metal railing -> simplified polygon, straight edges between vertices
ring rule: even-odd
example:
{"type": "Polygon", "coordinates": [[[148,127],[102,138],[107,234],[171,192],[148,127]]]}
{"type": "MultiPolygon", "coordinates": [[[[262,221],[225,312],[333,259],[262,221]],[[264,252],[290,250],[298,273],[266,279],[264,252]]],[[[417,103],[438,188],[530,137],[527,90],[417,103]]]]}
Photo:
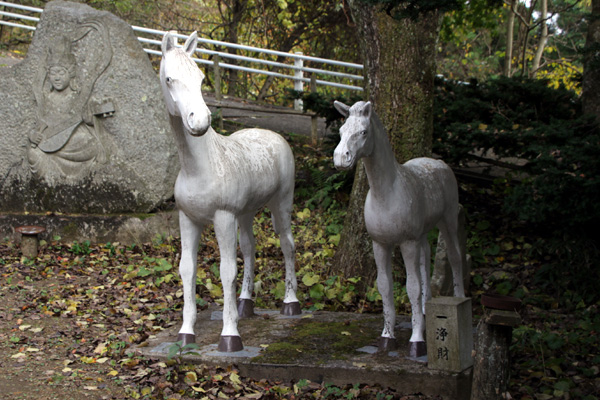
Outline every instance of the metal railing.
{"type": "MultiPolygon", "coordinates": [[[[302,91],[304,83],[308,83],[312,81],[312,85],[328,86],[347,90],[362,91],[363,76],[360,74],[364,65],[309,56],[298,53],[289,53],[221,41],[199,38],[199,43],[205,45],[237,49],[261,55],[282,57],[291,60],[294,64],[289,64],[275,61],[207,49],[199,46],[195,52],[213,57],[211,59],[193,58],[199,64],[211,65],[215,68],[231,69],[254,74],[260,74],[294,81],[294,89],[302,91]],[[347,70],[358,71],[358,73],[350,73],[339,71],[331,71],[320,68],[304,67],[304,61],[313,64],[322,64],[336,67],[347,70]],[[244,66],[221,62],[220,58],[237,60],[252,65],[244,66]],[[259,68],[259,66],[267,66],[275,69],[292,71],[290,74],[259,68]],[[336,78],[351,82],[347,83],[337,82],[329,77],[336,78]],[[317,80],[316,75],[326,78],[317,80]]],[[[37,23],[40,18],[13,12],[6,11],[7,8],[41,14],[44,9],[0,1],[0,5],[6,8],[0,11],[0,25],[30,30],[37,29],[34,25],[8,21],[4,19],[31,21],[37,23]]],[[[146,53],[160,56],[161,52],[149,46],[160,46],[162,37],[167,32],[148,28],[132,26],[134,32],[158,36],[158,39],[138,37],[143,46],[146,53]]],[[[178,34],[177,38],[186,39],[186,35],[178,34]]]]}

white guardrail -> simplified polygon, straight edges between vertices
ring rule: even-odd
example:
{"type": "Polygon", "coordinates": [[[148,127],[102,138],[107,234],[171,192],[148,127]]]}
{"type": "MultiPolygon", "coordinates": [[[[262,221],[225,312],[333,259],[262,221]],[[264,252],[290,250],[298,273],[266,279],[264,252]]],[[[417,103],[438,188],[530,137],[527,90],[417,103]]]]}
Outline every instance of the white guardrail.
{"type": "MultiPolygon", "coordinates": [[[[310,83],[312,78],[305,76],[305,72],[309,76],[333,77],[340,78],[351,82],[355,81],[362,85],[363,75],[305,67],[303,62],[307,61],[313,64],[322,64],[331,65],[342,69],[357,70],[360,74],[364,65],[308,56],[298,53],[289,53],[209,39],[199,38],[199,43],[216,46],[231,48],[260,54],[283,57],[293,60],[293,65],[274,61],[211,50],[198,46],[196,52],[210,56],[214,56],[212,60],[200,58],[193,58],[199,64],[207,64],[217,68],[223,68],[293,80],[295,90],[303,91],[303,83],[310,83]],[[248,67],[220,62],[220,58],[238,60],[256,66],[248,67]],[[259,66],[268,66],[278,69],[291,70],[293,74],[287,74],[259,68],[259,66]]],[[[11,21],[18,20],[38,22],[40,18],[8,11],[7,8],[41,14],[44,9],[0,1],[0,6],[4,6],[4,10],[0,10],[0,25],[3,25],[30,30],[36,30],[35,26],[11,21]]],[[[160,46],[164,31],[135,26],[131,26],[134,31],[151,35],[158,35],[158,39],[138,37],[139,41],[143,44],[145,52],[155,55],[161,55],[160,51],[144,47],[147,45],[160,46]]],[[[356,84],[347,84],[324,79],[313,79],[316,85],[329,86],[347,90],[362,91],[363,87],[356,84]]],[[[177,34],[178,38],[187,39],[187,35],[177,34]]]]}

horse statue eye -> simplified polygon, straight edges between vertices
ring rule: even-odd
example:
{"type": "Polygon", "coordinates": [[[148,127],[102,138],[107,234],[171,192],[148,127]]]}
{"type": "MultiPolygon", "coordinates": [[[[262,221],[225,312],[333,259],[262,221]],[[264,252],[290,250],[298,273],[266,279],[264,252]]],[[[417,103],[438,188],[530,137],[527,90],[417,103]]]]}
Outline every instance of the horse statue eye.
{"type": "Polygon", "coordinates": [[[170,77],[166,77],[166,79],[165,79],[167,84],[171,84],[172,82],[172,78],[170,77]]]}
{"type": "Polygon", "coordinates": [[[366,130],[364,130],[360,132],[360,135],[364,136],[364,134],[365,136],[367,132],[366,131],[366,130]]]}

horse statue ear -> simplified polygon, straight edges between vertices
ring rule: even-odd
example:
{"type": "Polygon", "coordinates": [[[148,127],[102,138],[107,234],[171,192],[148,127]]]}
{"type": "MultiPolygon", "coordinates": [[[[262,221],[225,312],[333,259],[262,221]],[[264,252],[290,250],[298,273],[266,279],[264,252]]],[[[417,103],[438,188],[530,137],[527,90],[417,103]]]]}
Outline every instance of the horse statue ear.
{"type": "Polygon", "coordinates": [[[178,32],[173,30],[165,33],[163,37],[161,48],[163,55],[165,54],[173,48],[175,47],[176,43],[176,39],[174,35],[178,32]]]}
{"type": "Polygon", "coordinates": [[[334,102],[334,106],[338,111],[341,114],[346,118],[349,116],[349,111],[350,107],[339,101],[335,100],[334,102]]]}
{"type": "Polygon", "coordinates": [[[184,49],[187,54],[191,57],[192,57],[197,47],[197,39],[198,39],[196,30],[188,37],[184,45],[184,49]]]}
{"type": "Polygon", "coordinates": [[[362,114],[366,119],[370,118],[372,111],[372,104],[370,101],[366,103],[365,104],[362,110],[362,114]]]}

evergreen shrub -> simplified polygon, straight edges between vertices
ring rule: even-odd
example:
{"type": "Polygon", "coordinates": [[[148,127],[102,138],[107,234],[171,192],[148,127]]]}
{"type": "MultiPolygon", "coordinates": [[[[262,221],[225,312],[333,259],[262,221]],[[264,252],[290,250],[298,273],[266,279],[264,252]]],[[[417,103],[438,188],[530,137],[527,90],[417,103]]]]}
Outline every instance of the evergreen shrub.
{"type": "Polygon", "coordinates": [[[433,151],[454,166],[464,165],[470,161],[479,160],[481,155],[499,160],[513,162],[511,175],[519,179],[509,179],[503,210],[525,221],[537,224],[561,226],[567,228],[587,226],[600,222],[600,177],[600,129],[594,117],[582,114],[581,103],[574,93],[562,88],[552,90],[544,80],[499,77],[482,83],[474,82],[466,83],[437,79],[436,84],[433,151]]]}

